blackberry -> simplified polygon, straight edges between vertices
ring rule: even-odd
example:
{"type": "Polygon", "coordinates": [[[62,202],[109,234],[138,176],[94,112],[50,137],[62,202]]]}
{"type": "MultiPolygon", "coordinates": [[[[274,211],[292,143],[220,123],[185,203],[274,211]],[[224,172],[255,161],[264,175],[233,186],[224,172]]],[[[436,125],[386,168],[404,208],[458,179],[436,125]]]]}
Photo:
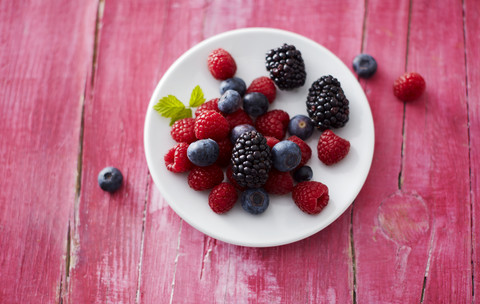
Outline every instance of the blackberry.
{"type": "Polygon", "coordinates": [[[327,129],[343,127],[349,119],[349,102],[344,93],[339,81],[331,75],[327,75],[320,78],[313,83],[309,90],[306,103],[308,115],[313,121],[315,126],[322,131],[327,129]]]}
{"type": "Polygon", "coordinates": [[[242,187],[253,188],[260,188],[267,181],[269,172],[272,165],[271,152],[264,136],[260,133],[254,130],[243,133],[236,141],[232,152],[232,158],[231,158],[233,177],[238,184],[242,187]]]}
{"type": "Polygon", "coordinates": [[[271,50],[266,54],[266,69],[270,72],[270,77],[281,90],[289,90],[303,86],[306,78],[305,65],[300,51],[293,45],[283,44],[282,46],[271,50]]]}

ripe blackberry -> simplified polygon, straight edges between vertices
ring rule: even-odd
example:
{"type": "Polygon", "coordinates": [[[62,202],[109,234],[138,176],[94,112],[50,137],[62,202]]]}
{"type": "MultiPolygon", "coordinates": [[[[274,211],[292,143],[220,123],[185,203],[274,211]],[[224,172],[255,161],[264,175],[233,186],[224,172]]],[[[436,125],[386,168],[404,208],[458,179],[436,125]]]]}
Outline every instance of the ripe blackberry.
{"type": "Polygon", "coordinates": [[[266,55],[266,69],[270,72],[270,77],[281,90],[291,90],[303,86],[306,78],[305,65],[300,51],[296,49],[294,45],[283,44],[283,45],[275,49],[270,50],[266,55]]]}
{"type": "Polygon", "coordinates": [[[240,187],[258,188],[264,185],[268,178],[268,174],[272,165],[271,152],[264,136],[260,133],[256,131],[249,131],[242,134],[237,140],[233,148],[231,161],[232,165],[233,177],[240,187]]]}
{"type": "Polygon", "coordinates": [[[313,83],[309,90],[306,103],[308,113],[317,128],[323,131],[327,129],[343,127],[349,119],[349,102],[344,93],[339,81],[331,75],[327,75],[320,78],[313,83]]]}

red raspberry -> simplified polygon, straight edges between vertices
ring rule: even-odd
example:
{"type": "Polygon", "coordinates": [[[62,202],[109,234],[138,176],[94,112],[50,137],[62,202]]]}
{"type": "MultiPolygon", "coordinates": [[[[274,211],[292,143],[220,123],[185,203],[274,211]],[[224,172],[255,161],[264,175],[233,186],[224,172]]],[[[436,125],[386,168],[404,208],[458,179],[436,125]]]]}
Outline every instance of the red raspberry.
{"type": "Polygon", "coordinates": [[[212,110],[207,110],[200,113],[200,115],[196,118],[194,127],[195,135],[197,139],[205,139],[210,138],[216,141],[226,138],[229,132],[229,128],[228,121],[219,113],[212,110]]]}
{"type": "Polygon", "coordinates": [[[218,214],[224,213],[232,209],[238,198],[238,194],[234,186],[227,182],[223,182],[213,188],[209,195],[208,200],[209,205],[214,212],[218,214]]]}
{"type": "Polygon", "coordinates": [[[277,139],[277,138],[269,136],[265,136],[266,140],[267,140],[267,144],[270,148],[270,149],[274,148],[272,147],[279,142],[281,141],[277,139]]]}
{"type": "Polygon", "coordinates": [[[213,77],[219,80],[223,80],[234,77],[237,68],[235,61],[231,55],[228,52],[221,48],[218,48],[210,53],[207,59],[208,68],[213,77]]]}
{"type": "Polygon", "coordinates": [[[231,130],[236,126],[238,125],[245,124],[253,125],[253,120],[244,110],[240,109],[235,112],[231,114],[226,115],[225,117],[227,120],[229,124],[231,130]]]}
{"type": "Polygon", "coordinates": [[[406,73],[395,80],[393,88],[394,95],[401,100],[406,101],[412,101],[420,97],[423,93],[425,91],[426,85],[425,81],[421,75],[417,73],[413,72],[411,73],[406,73]]]}
{"type": "Polygon", "coordinates": [[[331,165],[338,162],[344,158],[348,154],[350,147],[350,143],[346,140],[333,133],[331,130],[325,130],[321,135],[317,146],[318,156],[323,163],[327,165],[331,165]]]}
{"type": "Polygon", "coordinates": [[[255,126],[258,132],[265,136],[271,136],[281,140],[284,138],[288,125],[290,119],[288,113],[282,110],[273,110],[266,113],[258,117],[256,121],[255,126]]]}
{"type": "Polygon", "coordinates": [[[320,182],[312,181],[305,181],[297,184],[293,189],[292,193],[292,197],[296,205],[303,211],[309,214],[317,214],[327,205],[329,200],[328,187],[320,182]]]}
{"type": "Polygon", "coordinates": [[[286,139],[293,142],[297,144],[300,148],[302,157],[301,156],[301,161],[299,165],[295,168],[299,168],[303,166],[308,162],[311,157],[312,153],[312,151],[309,145],[304,141],[298,137],[294,135],[286,139]]]}
{"type": "Polygon", "coordinates": [[[195,166],[190,172],[188,176],[188,183],[191,188],[197,191],[200,191],[210,189],[219,184],[223,181],[224,177],[222,169],[216,164],[210,166],[202,167],[195,166]]]}
{"type": "Polygon", "coordinates": [[[190,161],[187,156],[187,151],[189,144],[187,143],[179,143],[169,150],[164,157],[165,164],[167,169],[168,170],[175,173],[186,172],[192,167],[192,163],[190,161]]]}
{"type": "Polygon", "coordinates": [[[263,187],[268,193],[273,194],[283,195],[291,192],[294,186],[293,179],[289,172],[281,172],[273,168],[269,173],[269,177],[263,187]]]}
{"type": "Polygon", "coordinates": [[[186,118],[178,120],[173,124],[170,134],[171,133],[172,138],[176,141],[180,143],[181,142],[191,143],[196,140],[194,129],[195,119],[191,118],[186,118]]]}
{"type": "Polygon", "coordinates": [[[214,98],[204,103],[197,108],[195,112],[195,116],[198,117],[200,113],[206,110],[213,110],[220,113],[220,111],[218,108],[218,104],[219,98],[214,98]]]}
{"type": "Polygon", "coordinates": [[[217,141],[217,143],[219,147],[219,155],[217,159],[216,164],[223,167],[227,166],[230,162],[232,156],[232,152],[233,146],[229,138],[227,136],[224,140],[217,141]]]}
{"type": "Polygon", "coordinates": [[[276,96],[276,88],[274,83],[270,78],[265,76],[261,76],[253,80],[249,87],[247,89],[246,93],[257,92],[261,93],[266,96],[270,104],[275,100],[276,96]]]}
{"type": "Polygon", "coordinates": [[[232,185],[237,189],[241,191],[244,191],[246,188],[239,185],[233,177],[233,173],[232,168],[231,166],[228,166],[226,172],[226,174],[227,178],[232,185]]]}

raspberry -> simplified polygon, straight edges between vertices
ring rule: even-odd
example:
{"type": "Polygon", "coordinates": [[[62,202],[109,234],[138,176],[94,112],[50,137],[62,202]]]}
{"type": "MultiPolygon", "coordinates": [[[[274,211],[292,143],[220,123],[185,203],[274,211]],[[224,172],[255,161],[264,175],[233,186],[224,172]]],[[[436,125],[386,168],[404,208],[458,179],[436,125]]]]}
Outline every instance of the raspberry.
{"type": "Polygon", "coordinates": [[[304,212],[310,214],[318,214],[328,204],[329,198],[328,191],[328,187],[320,182],[312,181],[305,181],[297,184],[293,189],[292,193],[292,197],[296,205],[304,212]]]}
{"type": "Polygon", "coordinates": [[[231,114],[226,115],[225,117],[227,120],[229,124],[230,130],[231,130],[236,126],[244,124],[253,125],[253,120],[244,110],[240,109],[235,112],[231,114]]]}
{"type": "Polygon", "coordinates": [[[187,151],[189,144],[187,143],[179,143],[169,150],[164,157],[165,164],[167,169],[168,170],[175,173],[186,172],[192,167],[192,163],[190,161],[187,156],[187,151]]]}
{"type": "Polygon", "coordinates": [[[183,118],[185,119],[177,120],[173,125],[171,131],[171,135],[174,140],[180,143],[182,142],[191,143],[195,141],[196,141],[196,139],[194,129],[195,119],[191,118],[183,118]]]}
{"type": "Polygon", "coordinates": [[[288,113],[282,110],[273,110],[268,112],[263,115],[259,116],[256,121],[255,126],[258,132],[262,133],[265,136],[269,136],[274,137],[280,140],[284,138],[288,124],[290,120],[288,113]]]}
{"type": "Polygon", "coordinates": [[[210,189],[222,182],[224,178],[222,169],[218,165],[214,165],[209,166],[205,167],[199,167],[195,166],[190,172],[188,176],[188,183],[191,188],[197,191],[200,191],[210,189]]]}
{"type": "Polygon", "coordinates": [[[273,168],[269,173],[269,177],[263,187],[268,193],[273,194],[283,195],[289,193],[293,190],[294,185],[293,183],[293,179],[289,172],[281,172],[273,168]]]}
{"type": "Polygon", "coordinates": [[[210,138],[216,141],[226,138],[229,132],[229,128],[228,121],[219,113],[212,110],[207,110],[200,113],[200,115],[196,118],[194,127],[195,135],[198,139],[205,139],[210,138]]]}
{"type": "Polygon", "coordinates": [[[213,77],[219,80],[224,80],[230,78],[234,76],[237,68],[235,61],[232,56],[228,52],[221,48],[218,48],[210,53],[207,59],[208,68],[213,77]]]}
{"type": "Polygon", "coordinates": [[[425,91],[426,85],[425,81],[421,75],[417,73],[413,72],[411,73],[407,73],[401,76],[395,80],[393,88],[394,95],[401,100],[406,101],[412,101],[420,97],[423,93],[425,91]]]}
{"type": "Polygon", "coordinates": [[[346,140],[333,133],[331,130],[325,130],[320,137],[317,147],[318,155],[319,159],[326,165],[331,165],[336,163],[343,159],[348,153],[350,148],[350,143],[346,140]]]}
{"type": "Polygon", "coordinates": [[[223,167],[227,166],[230,162],[233,146],[229,138],[228,137],[222,140],[218,141],[217,142],[217,143],[219,147],[219,154],[217,159],[216,164],[223,167]]]}
{"type": "Polygon", "coordinates": [[[286,139],[293,142],[297,144],[300,148],[302,157],[301,156],[301,161],[299,165],[295,168],[299,168],[303,166],[308,162],[311,157],[312,153],[312,151],[309,145],[297,136],[293,135],[286,139]]]}
{"type": "Polygon", "coordinates": [[[213,110],[220,113],[220,111],[218,107],[218,104],[219,98],[214,98],[204,103],[197,108],[195,112],[195,116],[197,117],[201,114],[200,113],[206,110],[213,110]]]}
{"type": "Polygon", "coordinates": [[[214,212],[218,214],[224,213],[232,209],[238,198],[237,192],[234,186],[226,182],[222,182],[213,188],[209,195],[208,200],[209,205],[214,212]]]}
{"type": "Polygon", "coordinates": [[[276,96],[276,88],[274,83],[269,77],[263,76],[261,77],[255,78],[247,89],[246,93],[257,92],[261,93],[266,96],[270,104],[275,100],[276,96]]]}
{"type": "Polygon", "coordinates": [[[233,171],[231,166],[228,166],[226,172],[226,174],[227,178],[232,185],[237,189],[241,191],[244,191],[246,188],[239,185],[235,179],[233,177],[233,171]]]}
{"type": "Polygon", "coordinates": [[[277,138],[270,136],[265,136],[265,137],[267,140],[267,144],[270,148],[270,149],[274,148],[272,147],[279,142],[280,142],[277,138]]]}

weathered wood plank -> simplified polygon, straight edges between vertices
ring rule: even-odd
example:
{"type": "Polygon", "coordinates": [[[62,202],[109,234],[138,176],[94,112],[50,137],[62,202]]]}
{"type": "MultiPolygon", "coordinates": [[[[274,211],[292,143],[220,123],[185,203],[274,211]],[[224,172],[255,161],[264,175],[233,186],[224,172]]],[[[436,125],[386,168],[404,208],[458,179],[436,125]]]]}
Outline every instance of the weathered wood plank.
{"type": "Polygon", "coordinates": [[[54,303],[58,300],[65,273],[66,264],[65,257],[69,219],[72,214],[75,199],[81,113],[86,79],[92,56],[93,30],[95,18],[95,1],[83,1],[78,3],[61,1],[48,1],[41,3],[30,1],[0,1],[0,39],[1,43],[0,64],[0,160],[0,235],[0,303],[54,303]]]}
{"type": "Polygon", "coordinates": [[[480,81],[480,2],[468,0],[464,2],[465,25],[465,39],[467,71],[467,100],[469,112],[469,126],[470,170],[470,189],[472,208],[472,230],[473,235],[472,239],[473,257],[472,256],[474,302],[478,302],[480,287],[480,226],[478,222],[480,211],[480,202],[478,199],[480,196],[480,181],[479,177],[480,169],[480,105],[478,102],[480,99],[480,88],[478,85],[480,81]]]}
{"type": "Polygon", "coordinates": [[[75,223],[72,228],[72,251],[70,277],[67,300],[70,303],[135,303],[139,281],[139,267],[141,256],[143,218],[148,182],[148,176],[143,147],[143,128],[145,111],[159,71],[159,66],[152,63],[157,61],[160,55],[161,37],[165,16],[162,1],[107,1],[100,17],[100,27],[97,54],[98,61],[93,85],[88,87],[85,108],[82,179],[80,200],[76,210],[75,223]],[[124,174],[124,185],[114,195],[102,191],[97,184],[97,175],[102,168],[110,165],[119,168],[124,174]]]}
{"type": "MultiPolygon", "coordinates": [[[[244,303],[250,301],[263,303],[298,302],[318,303],[327,302],[352,303],[353,278],[350,251],[350,216],[349,211],[327,229],[303,241],[285,246],[260,249],[233,246],[210,238],[197,231],[184,222],[178,223],[178,219],[153,187],[148,208],[142,274],[142,299],[153,301],[164,300],[167,293],[173,303],[181,303],[193,299],[199,302],[212,303],[244,303]]],[[[264,26],[282,28],[300,33],[321,43],[333,51],[348,64],[361,47],[363,16],[363,3],[348,1],[338,4],[341,10],[334,10],[327,14],[322,13],[330,6],[326,3],[297,5],[286,3],[282,5],[269,1],[260,3],[228,2],[217,1],[205,6],[205,12],[197,11],[199,15],[205,15],[203,36],[185,38],[179,31],[195,27],[195,20],[187,19],[182,4],[172,13],[169,33],[175,29],[175,42],[168,50],[177,49],[177,53],[162,59],[161,66],[167,68],[164,63],[170,63],[190,46],[204,38],[227,30],[248,26],[264,26]],[[313,22],[316,27],[304,27],[313,22]],[[336,20],[345,20],[342,24],[336,20]]]]}
{"type": "Polygon", "coordinates": [[[442,3],[422,0],[413,2],[411,18],[407,69],[424,75],[428,88],[426,93],[420,100],[407,105],[405,116],[405,141],[403,174],[405,190],[417,192],[424,199],[431,218],[431,230],[428,262],[425,266],[426,284],[423,299],[425,303],[470,303],[472,299],[471,234],[469,171],[468,124],[465,83],[466,79],[462,3],[458,1],[442,1],[442,3]]]}
{"type": "Polygon", "coordinates": [[[423,223],[409,222],[409,218],[398,216],[414,211],[417,202],[414,197],[399,191],[399,172],[401,168],[403,109],[403,103],[394,97],[391,89],[394,79],[404,73],[408,31],[409,9],[409,1],[373,1],[369,0],[365,28],[364,51],[375,57],[378,63],[377,73],[370,79],[362,82],[370,103],[374,117],[376,138],[375,153],[370,174],[364,187],[355,202],[353,224],[353,232],[355,248],[357,299],[358,303],[415,303],[420,301],[423,280],[428,251],[428,235],[415,232],[424,231],[420,227],[424,228],[423,223]],[[407,224],[411,224],[406,231],[401,229],[407,224]]]}

